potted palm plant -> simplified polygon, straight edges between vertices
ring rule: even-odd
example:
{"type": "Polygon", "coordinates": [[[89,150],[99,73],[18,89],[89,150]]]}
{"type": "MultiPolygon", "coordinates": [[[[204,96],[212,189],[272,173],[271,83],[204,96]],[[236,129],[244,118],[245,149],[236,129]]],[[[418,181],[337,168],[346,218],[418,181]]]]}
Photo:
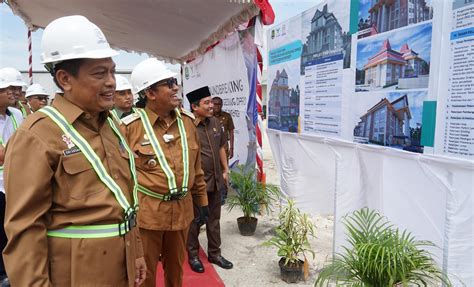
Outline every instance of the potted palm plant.
{"type": "Polygon", "coordinates": [[[314,225],[307,213],[302,213],[295,205],[294,201],[290,199],[287,206],[283,209],[279,215],[279,224],[275,231],[277,234],[263,244],[267,246],[274,246],[278,248],[277,254],[281,257],[279,262],[281,278],[288,283],[294,283],[302,279],[306,279],[308,266],[306,252],[311,253],[314,259],[314,252],[311,248],[309,241],[310,236],[314,237],[314,225]]]}
{"type": "Polygon", "coordinates": [[[280,192],[278,187],[274,185],[261,183],[256,180],[255,169],[247,168],[243,165],[238,165],[235,170],[231,171],[230,176],[231,187],[236,191],[236,194],[228,198],[228,210],[230,211],[235,207],[239,207],[245,216],[237,218],[238,227],[241,235],[250,236],[254,234],[258,221],[258,219],[254,216],[262,210],[270,213],[271,209],[272,203],[279,198],[280,192]]]}
{"type": "Polygon", "coordinates": [[[314,286],[326,286],[330,284],[341,286],[438,286],[440,282],[446,286],[452,286],[450,280],[439,268],[427,248],[431,248],[435,245],[428,241],[419,241],[407,230],[402,231],[390,224],[388,220],[376,211],[363,208],[343,218],[343,223],[347,229],[346,236],[350,247],[343,247],[344,252],[336,255],[328,265],[321,270],[314,286]]]}

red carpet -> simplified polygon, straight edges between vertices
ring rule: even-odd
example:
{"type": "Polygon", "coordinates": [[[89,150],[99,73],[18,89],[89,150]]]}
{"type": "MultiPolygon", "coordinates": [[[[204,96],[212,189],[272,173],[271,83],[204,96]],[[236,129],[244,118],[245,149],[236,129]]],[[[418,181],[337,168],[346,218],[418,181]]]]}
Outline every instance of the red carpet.
{"type": "MultiPolygon", "coordinates": [[[[224,287],[225,285],[221,278],[219,276],[214,268],[214,265],[207,261],[207,257],[205,253],[200,246],[199,257],[204,265],[205,271],[204,273],[197,273],[191,270],[188,262],[187,253],[184,263],[183,267],[184,271],[183,280],[183,287],[194,287],[198,286],[215,287],[224,287]]],[[[157,274],[156,287],[164,287],[164,272],[160,263],[157,269],[157,274]]]]}

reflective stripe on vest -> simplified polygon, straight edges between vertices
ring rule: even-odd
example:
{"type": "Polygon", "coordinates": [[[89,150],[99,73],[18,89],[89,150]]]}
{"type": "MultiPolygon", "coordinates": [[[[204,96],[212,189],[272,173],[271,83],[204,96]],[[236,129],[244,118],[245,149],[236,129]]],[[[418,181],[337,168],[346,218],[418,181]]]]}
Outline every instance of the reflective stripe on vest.
{"type": "Polygon", "coordinates": [[[28,115],[26,110],[23,104],[19,101],[18,101],[20,108],[20,109],[22,113],[23,118],[26,118],[27,116],[28,115]]]}
{"type": "Polygon", "coordinates": [[[109,111],[110,113],[114,118],[117,122],[117,123],[121,123],[121,120],[117,113],[114,109],[113,109],[109,111]]]}
{"type": "Polygon", "coordinates": [[[174,193],[160,194],[152,191],[141,185],[138,185],[138,191],[139,191],[149,196],[159,199],[163,201],[178,200],[183,198],[187,195],[187,191],[177,192],[179,193],[174,193]]]}
{"type": "Polygon", "coordinates": [[[102,182],[111,190],[120,206],[123,208],[125,216],[125,222],[120,224],[105,225],[107,228],[102,228],[104,225],[76,226],[70,226],[63,229],[47,231],[49,236],[53,236],[71,238],[94,238],[114,236],[121,234],[120,226],[129,224],[128,220],[134,220],[135,215],[135,211],[138,207],[137,190],[137,180],[135,168],[135,162],[133,154],[122,135],[120,133],[111,118],[108,118],[108,122],[113,131],[119,139],[121,144],[126,150],[129,156],[129,162],[132,178],[134,183],[133,194],[134,206],[131,207],[122,191],[116,182],[112,179],[103,165],[100,159],[88,143],[71,124],[70,125],[61,113],[51,106],[48,106],[38,110],[51,118],[82,152],[91,165],[102,182]],[[115,228],[115,232],[110,232],[109,228],[115,228]],[[69,229],[72,232],[62,232],[69,229]],[[97,230],[105,231],[102,233],[97,230]],[[117,235],[109,235],[113,233],[117,235]]]}
{"type": "MultiPolygon", "coordinates": [[[[10,111],[10,114],[8,116],[12,122],[13,127],[14,131],[16,131],[18,127],[18,124],[13,114],[10,111]]],[[[0,144],[4,146],[5,146],[4,143],[2,135],[0,133],[0,144]]],[[[4,169],[3,165],[0,166],[0,171],[3,171],[4,169]]],[[[3,131],[2,132],[3,134],[3,131]]]]}
{"type": "MultiPolygon", "coordinates": [[[[176,178],[172,170],[169,165],[158,141],[153,130],[152,126],[146,113],[143,109],[137,109],[136,111],[140,116],[147,136],[157,157],[161,167],[167,177],[169,190],[170,194],[176,193],[178,189],[176,182],[176,178]]],[[[181,192],[187,192],[188,188],[189,172],[189,153],[187,139],[183,121],[182,120],[181,115],[178,109],[174,109],[177,115],[177,122],[181,139],[182,152],[183,162],[183,169],[184,167],[183,176],[182,187],[181,192]]]]}
{"type": "Polygon", "coordinates": [[[54,230],[48,230],[47,235],[52,237],[71,238],[100,238],[120,236],[125,234],[132,228],[128,228],[126,224],[122,222],[122,224],[97,225],[83,226],[70,226],[66,228],[54,230]]]}

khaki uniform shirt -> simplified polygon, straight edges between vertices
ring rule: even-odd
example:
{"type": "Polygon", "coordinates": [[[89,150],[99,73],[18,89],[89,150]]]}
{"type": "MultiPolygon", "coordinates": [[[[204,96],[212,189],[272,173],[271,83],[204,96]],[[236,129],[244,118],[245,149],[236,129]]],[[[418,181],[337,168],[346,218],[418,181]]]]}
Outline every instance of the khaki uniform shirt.
{"type": "Polygon", "coordinates": [[[194,122],[196,126],[200,141],[201,151],[202,167],[205,175],[205,179],[207,186],[207,192],[213,192],[216,190],[223,190],[225,186],[222,173],[222,168],[220,160],[219,149],[227,144],[227,139],[220,124],[216,118],[212,117],[211,118],[207,118],[201,121],[197,118],[194,122]]]}
{"type": "Polygon", "coordinates": [[[219,121],[222,127],[223,127],[224,133],[226,136],[226,140],[227,140],[225,148],[226,150],[227,157],[229,157],[229,148],[230,132],[234,130],[235,128],[232,117],[229,113],[222,111],[221,112],[219,116],[215,116],[219,121]]]}
{"type": "MultiPolygon", "coordinates": [[[[134,286],[135,274],[135,259],[144,256],[137,227],[122,237],[113,237],[93,239],[76,239],[48,237],[45,231],[58,229],[73,225],[85,225],[114,224],[122,222],[124,211],[115,198],[112,192],[102,183],[82,152],[68,153],[68,146],[59,127],[45,114],[38,112],[29,116],[9,141],[6,150],[5,176],[6,198],[5,230],[9,241],[3,253],[8,276],[13,286],[134,286]]],[[[105,121],[108,112],[101,113],[98,121],[62,96],[56,98],[53,104],[87,141],[101,159],[107,171],[120,187],[129,203],[133,204],[132,191],[133,184],[129,167],[128,155],[111,128],[105,121]]]]}
{"type": "MultiPolygon", "coordinates": [[[[181,113],[186,132],[189,152],[189,170],[188,193],[185,198],[179,200],[163,201],[139,192],[140,208],[138,215],[138,227],[150,230],[171,231],[186,229],[194,218],[193,207],[193,198],[198,206],[208,206],[204,176],[201,166],[201,160],[199,150],[199,141],[193,121],[189,116],[181,113]]],[[[169,192],[169,188],[167,178],[159,163],[149,140],[145,135],[144,127],[138,115],[134,114],[129,117],[137,117],[137,119],[123,126],[129,145],[138,156],[136,161],[138,180],[139,184],[156,193],[165,194],[169,192]]],[[[169,126],[155,113],[146,107],[145,110],[168,163],[175,176],[177,187],[182,188],[183,170],[183,163],[181,141],[176,116],[173,111],[174,119],[169,126]],[[174,139],[167,143],[163,139],[164,134],[173,135],[174,139]]]]}

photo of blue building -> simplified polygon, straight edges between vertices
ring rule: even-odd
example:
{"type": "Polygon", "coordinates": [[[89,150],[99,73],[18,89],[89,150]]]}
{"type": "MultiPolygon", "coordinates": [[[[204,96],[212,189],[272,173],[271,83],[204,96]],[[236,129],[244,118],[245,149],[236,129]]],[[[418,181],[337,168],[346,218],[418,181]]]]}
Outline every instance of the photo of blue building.
{"type": "Polygon", "coordinates": [[[354,129],[353,135],[356,142],[380,145],[422,153],[424,148],[420,145],[422,126],[422,105],[426,92],[412,92],[410,93],[391,93],[371,107],[363,114],[354,129]]]}
{"type": "Polygon", "coordinates": [[[361,0],[359,6],[360,7],[358,28],[359,32],[359,38],[365,37],[381,33],[432,19],[433,15],[433,9],[430,1],[424,0],[361,0]]]}

